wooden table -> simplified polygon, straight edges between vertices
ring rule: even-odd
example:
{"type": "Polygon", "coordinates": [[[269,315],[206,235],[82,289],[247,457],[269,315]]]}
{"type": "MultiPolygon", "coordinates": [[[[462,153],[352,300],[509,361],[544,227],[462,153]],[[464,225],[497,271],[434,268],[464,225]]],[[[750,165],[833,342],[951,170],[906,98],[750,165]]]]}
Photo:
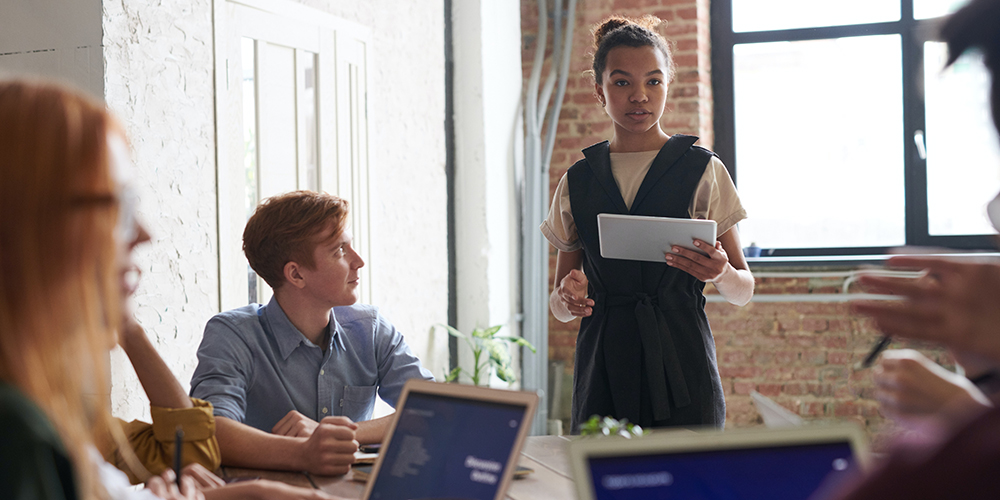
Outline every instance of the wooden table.
{"type": "MultiPolygon", "coordinates": [[[[506,497],[513,500],[552,500],[573,498],[575,494],[571,473],[565,450],[568,439],[560,436],[529,436],[522,449],[520,464],[535,471],[521,479],[512,480],[506,497]]],[[[222,478],[254,477],[279,481],[301,487],[319,489],[330,494],[351,499],[360,499],[364,492],[365,484],[352,480],[353,471],[343,476],[318,476],[297,472],[269,471],[228,467],[222,467],[222,478]]]]}

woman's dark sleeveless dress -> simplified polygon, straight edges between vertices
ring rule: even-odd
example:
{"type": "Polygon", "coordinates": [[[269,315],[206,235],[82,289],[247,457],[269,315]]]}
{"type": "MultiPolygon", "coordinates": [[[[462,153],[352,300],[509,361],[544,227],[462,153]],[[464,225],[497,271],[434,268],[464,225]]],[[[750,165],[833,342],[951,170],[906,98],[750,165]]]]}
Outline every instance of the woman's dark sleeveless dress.
{"type": "Polygon", "coordinates": [[[585,157],[570,168],[567,174],[571,210],[584,251],[583,269],[589,281],[589,296],[596,302],[591,316],[582,319],[576,347],[572,423],[574,431],[592,415],[611,416],[649,427],[678,426],[724,426],[725,403],[716,361],[715,345],[704,310],[704,283],[687,273],[661,263],[606,259],[600,256],[597,215],[603,213],[688,218],[691,198],[713,153],[693,145],[697,138],[678,134],[671,137],[656,156],[635,197],[631,210],[627,209],[611,170],[608,141],[583,149],[585,157]]]}

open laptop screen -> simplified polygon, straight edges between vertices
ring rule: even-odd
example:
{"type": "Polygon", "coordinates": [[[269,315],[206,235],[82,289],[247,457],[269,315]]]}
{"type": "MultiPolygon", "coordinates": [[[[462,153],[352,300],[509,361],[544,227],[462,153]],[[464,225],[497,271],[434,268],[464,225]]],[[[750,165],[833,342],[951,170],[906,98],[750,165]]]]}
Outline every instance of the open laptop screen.
{"type": "Polygon", "coordinates": [[[528,408],[524,405],[480,401],[411,391],[406,399],[387,450],[383,450],[382,462],[370,494],[369,499],[426,498],[463,498],[489,500],[495,498],[528,408]]]}
{"type": "Polygon", "coordinates": [[[624,500],[681,498],[697,500],[806,499],[827,480],[836,481],[854,467],[850,442],[834,442],[701,451],[696,451],[625,456],[587,457],[596,500],[624,500]]]}

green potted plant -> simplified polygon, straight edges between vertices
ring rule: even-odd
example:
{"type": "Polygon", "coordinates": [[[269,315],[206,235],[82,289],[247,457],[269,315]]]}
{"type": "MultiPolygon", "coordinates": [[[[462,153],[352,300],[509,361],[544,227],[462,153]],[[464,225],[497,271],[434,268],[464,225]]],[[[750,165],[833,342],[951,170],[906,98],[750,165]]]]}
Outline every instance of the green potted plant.
{"type": "Polygon", "coordinates": [[[466,370],[460,367],[455,368],[445,376],[445,382],[455,382],[462,373],[469,376],[474,385],[488,384],[491,373],[495,372],[500,379],[511,384],[517,379],[511,366],[511,359],[509,351],[509,345],[514,344],[525,347],[536,353],[535,347],[523,338],[497,335],[503,325],[497,325],[483,329],[476,328],[468,335],[448,325],[439,325],[447,330],[450,335],[464,340],[473,352],[473,366],[471,370],[466,370]]]}
{"type": "Polygon", "coordinates": [[[580,426],[580,434],[583,436],[620,436],[625,438],[642,437],[650,432],[641,428],[641,426],[630,423],[627,419],[618,420],[609,416],[601,417],[594,414],[591,418],[580,426]]]}

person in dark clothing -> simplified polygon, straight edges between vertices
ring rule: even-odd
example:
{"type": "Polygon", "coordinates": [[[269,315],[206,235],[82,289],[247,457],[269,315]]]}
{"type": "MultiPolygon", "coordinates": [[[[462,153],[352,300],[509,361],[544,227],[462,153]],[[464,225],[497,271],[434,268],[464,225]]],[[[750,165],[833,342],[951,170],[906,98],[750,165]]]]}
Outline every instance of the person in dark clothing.
{"type": "MultiPolygon", "coordinates": [[[[854,310],[872,317],[878,328],[888,335],[942,343],[952,349],[970,352],[1000,363],[1000,338],[997,328],[1000,311],[997,301],[1000,296],[1000,265],[993,263],[961,261],[922,257],[896,257],[889,261],[889,267],[926,270],[926,276],[917,280],[897,280],[872,276],[864,277],[860,282],[878,292],[903,297],[901,301],[867,301],[853,304],[854,310]]],[[[836,497],[848,499],[1000,498],[1000,484],[990,472],[1000,470],[1000,412],[995,395],[993,409],[979,408],[972,413],[954,414],[946,422],[950,427],[938,443],[923,450],[900,449],[893,453],[882,467],[836,497]]],[[[1000,0],[974,0],[949,18],[942,27],[941,33],[949,48],[949,65],[970,48],[980,49],[992,78],[991,93],[992,114],[995,126],[1000,128],[1000,0]]],[[[1000,231],[1000,195],[987,208],[994,226],[1000,231]]]]}
{"type": "Polygon", "coordinates": [[[582,316],[576,351],[572,421],[573,430],[592,415],[621,417],[643,426],[724,426],[725,404],[717,366],[714,341],[704,311],[704,282],[712,282],[729,302],[742,306],[752,298],[754,282],[742,253],[736,224],[746,216],[726,168],[713,152],[694,145],[698,137],[676,134],[670,137],[659,127],[674,66],[665,39],[653,30],[660,20],[650,16],[635,20],[615,16],[596,26],[593,71],[597,97],[613,122],[614,138],[583,150],[585,158],[576,163],[559,182],[547,219],[539,229],[559,251],[550,308],[557,319],[566,322],[582,316]],[[706,255],[676,246],[660,263],[609,259],[601,257],[597,226],[598,213],[705,219],[717,221],[718,242],[693,241],[706,255]]]}

